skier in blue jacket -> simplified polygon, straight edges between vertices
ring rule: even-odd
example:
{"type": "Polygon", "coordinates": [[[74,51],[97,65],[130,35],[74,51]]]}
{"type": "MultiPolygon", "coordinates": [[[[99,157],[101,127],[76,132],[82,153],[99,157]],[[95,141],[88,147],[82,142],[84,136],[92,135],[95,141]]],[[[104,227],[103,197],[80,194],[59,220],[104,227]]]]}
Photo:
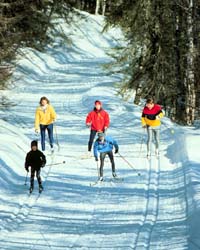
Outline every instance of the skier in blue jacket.
{"type": "Polygon", "coordinates": [[[113,145],[115,149],[115,154],[118,153],[119,147],[117,143],[113,138],[109,136],[104,136],[106,135],[102,132],[100,132],[99,134],[98,132],[98,137],[94,144],[94,146],[93,148],[95,160],[98,161],[98,151],[100,154],[100,176],[99,180],[102,181],[103,181],[103,171],[104,161],[107,154],[109,158],[111,163],[112,169],[112,174],[114,178],[117,177],[115,171],[115,166],[113,152],[113,145]]]}

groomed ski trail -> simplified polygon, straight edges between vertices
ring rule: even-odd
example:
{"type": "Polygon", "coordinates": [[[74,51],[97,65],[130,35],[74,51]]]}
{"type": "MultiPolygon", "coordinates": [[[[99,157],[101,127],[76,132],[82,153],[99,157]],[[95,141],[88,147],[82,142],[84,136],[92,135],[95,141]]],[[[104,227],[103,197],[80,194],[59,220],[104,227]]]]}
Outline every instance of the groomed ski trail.
{"type": "MultiPolygon", "coordinates": [[[[10,91],[17,105],[10,108],[10,112],[6,112],[0,115],[12,126],[19,130],[17,135],[7,126],[7,135],[23,137],[16,147],[11,151],[13,155],[4,152],[2,156],[14,173],[10,176],[20,182],[7,191],[12,182],[10,179],[3,180],[6,175],[2,169],[5,165],[1,164],[1,181],[6,187],[0,197],[7,204],[1,211],[1,222],[3,234],[0,235],[0,249],[5,250],[19,249],[24,250],[42,250],[46,249],[61,250],[65,249],[82,250],[127,250],[131,249],[138,250],[186,250],[188,245],[187,219],[188,215],[188,191],[185,187],[188,182],[188,175],[177,163],[172,164],[167,157],[167,151],[175,140],[167,135],[167,143],[163,146],[160,161],[153,158],[148,162],[144,157],[145,151],[138,157],[141,146],[141,138],[143,134],[140,123],[140,108],[134,106],[130,103],[123,102],[116,94],[115,83],[121,78],[116,75],[108,75],[100,66],[110,60],[104,52],[111,47],[113,36],[100,34],[102,19],[98,17],[90,16],[89,20],[92,25],[87,25],[87,36],[83,35],[83,27],[77,25],[82,32],[75,31],[78,41],[75,47],[70,49],[59,45],[48,49],[46,53],[30,50],[16,71],[15,77],[19,80],[15,89],[10,91]],[[58,115],[56,124],[60,149],[56,154],[54,161],[61,161],[65,160],[66,164],[49,167],[46,175],[44,190],[41,195],[35,194],[36,187],[29,199],[23,187],[15,193],[16,185],[23,185],[23,179],[20,175],[20,166],[22,171],[25,154],[30,148],[30,142],[33,138],[34,111],[42,95],[48,96],[58,115]],[[132,169],[119,157],[115,157],[117,174],[125,180],[121,183],[112,183],[106,182],[98,186],[90,187],[89,183],[97,179],[97,173],[94,159],[81,160],[81,156],[87,151],[87,143],[89,136],[89,131],[85,126],[85,116],[93,108],[93,104],[96,99],[101,99],[104,107],[110,114],[111,120],[111,125],[108,131],[119,142],[120,152],[134,164],[136,171],[132,169]],[[18,153],[19,167],[15,168],[12,156],[18,153]],[[93,41],[90,48],[86,48],[82,44],[93,41]],[[17,195],[23,197],[22,201],[18,200],[17,195]],[[138,170],[142,176],[136,175],[138,170]],[[24,151],[19,148],[23,145],[24,151]]],[[[110,179],[111,173],[110,161],[106,161],[104,169],[104,176],[110,179]]],[[[180,145],[175,145],[174,151],[180,145]]],[[[162,129],[163,135],[167,131],[162,129]]]]}

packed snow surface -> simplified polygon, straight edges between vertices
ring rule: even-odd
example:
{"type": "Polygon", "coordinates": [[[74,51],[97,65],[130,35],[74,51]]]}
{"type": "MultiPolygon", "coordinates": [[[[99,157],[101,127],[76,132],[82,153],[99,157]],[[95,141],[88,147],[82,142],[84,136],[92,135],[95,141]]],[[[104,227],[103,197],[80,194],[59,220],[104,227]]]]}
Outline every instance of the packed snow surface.
{"type": "Polygon", "coordinates": [[[73,24],[68,25],[61,19],[57,20],[57,29],[65,34],[68,40],[55,35],[54,45],[48,46],[45,52],[39,52],[28,48],[23,50],[20,57],[9,89],[0,91],[1,98],[5,103],[0,112],[0,250],[65,250],[70,249],[133,250],[183,250],[187,249],[192,250],[200,249],[200,137],[199,128],[177,126],[164,117],[162,122],[160,159],[152,156],[150,160],[146,160],[146,132],[142,129],[140,120],[142,107],[133,105],[132,101],[125,102],[117,94],[116,84],[122,76],[115,74],[108,74],[102,66],[112,60],[107,53],[116,45],[122,42],[122,36],[119,30],[113,28],[102,34],[104,22],[101,16],[85,15],[85,19],[77,18],[73,24]],[[29,175],[25,186],[26,174],[24,167],[25,154],[30,150],[30,142],[34,139],[40,139],[34,132],[34,120],[35,110],[42,95],[49,98],[57,113],[57,119],[54,127],[55,147],[55,154],[51,156],[47,139],[47,149],[45,153],[47,158],[47,166],[41,170],[44,187],[42,194],[38,194],[38,187],[36,181],[34,191],[30,196],[28,192],[29,182],[29,175]],[[89,132],[85,125],[85,118],[88,112],[92,110],[95,99],[101,99],[104,109],[110,114],[111,124],[107,133],[118,141],[120,154],[115,155],[116,169],[121,180],[113,181],[111,173],[110,161],[106,159],[104,170],[105,181],[101,184],[89,186],[97,180],[97,165],[93,158],[83,158],[87,151],[89,132]]]}

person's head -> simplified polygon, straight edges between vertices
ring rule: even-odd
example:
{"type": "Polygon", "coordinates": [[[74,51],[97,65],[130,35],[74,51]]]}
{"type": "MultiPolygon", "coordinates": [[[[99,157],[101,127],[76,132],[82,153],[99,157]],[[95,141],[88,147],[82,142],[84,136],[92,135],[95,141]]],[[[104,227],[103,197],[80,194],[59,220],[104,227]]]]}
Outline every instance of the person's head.
{"type": "Polygon", "coordinates": [[[34,151],[36,151],[38,147],[38,142],[35,140],[31,142],[31,149],[34,151]]]}
{"type": "Polygon", "coordinates": [[[100,141],[104,141],[105,135],[103,132],[98,132],[98,138],[100,141]]]}
{"type": "Polygon", "coordinates": [[[151,97],[147,99],[146,102],[146,106],[148,109],[152,109],[154,106],[154,102],[153,97],[152,99],[151,97]]]}
{"type": "Polygon", "coordinates": [[[42,98],[41,96],[40,102],[39,102],[41,106],[45,106],[45,105],[49,104],[49,101],[47,97],[43,96],[42,98]]]}
{"type": "Polygon", "coordinates": [[[100,110],[102,108],[102,104],[101,101],[97,100],[95,102],[95,106],[96,110],[100,110]]]}

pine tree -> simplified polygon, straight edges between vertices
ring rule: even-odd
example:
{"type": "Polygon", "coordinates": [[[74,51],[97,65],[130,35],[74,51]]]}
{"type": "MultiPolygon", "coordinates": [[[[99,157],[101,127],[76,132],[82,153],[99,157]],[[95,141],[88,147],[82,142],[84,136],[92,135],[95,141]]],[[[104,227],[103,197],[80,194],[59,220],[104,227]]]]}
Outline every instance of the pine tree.
{"type": "Polygon", "coordinates": [[[199,48],[194,41],[194,29],[199,21],[199,11],[200,6],[199,1],[195,0],[189,1],[189,5],[185,0],[176,1],[170,0],[166,1],[158,0],[138,0],[130,1],[120,0],[113,1],[110,13],[108,17],[108,25],[120,25],[126,38],[127,43],[124,49],[120,48],[119,55],[116,62],[121,65],[125,74],[125,79],[120,91],[122,94],[134,88],[136,94],[135,101],[137,104],[141,98],[145,98],[150,95],[154,96],[155,100],[163,105],[168,115],[177,121],[189,124],[192,124],[195,118],[195,112],[198,107],[196,100],[196,86],[195,79],[197,79],[199,64],[198,56],[199,52],[199,48]],[[194,13],[196,9],[196,18],[194,18],[194,13]]]}

